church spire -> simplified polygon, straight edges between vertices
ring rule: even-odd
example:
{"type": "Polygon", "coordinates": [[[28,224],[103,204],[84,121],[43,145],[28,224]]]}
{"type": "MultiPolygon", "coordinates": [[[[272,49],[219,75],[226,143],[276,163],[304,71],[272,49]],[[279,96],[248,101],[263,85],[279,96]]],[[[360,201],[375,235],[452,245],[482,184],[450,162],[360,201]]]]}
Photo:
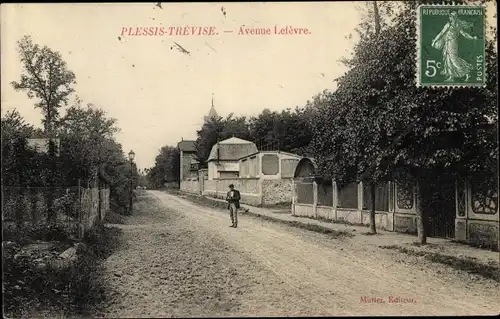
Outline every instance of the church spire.
{"type": "Polygon", "coordinates": [[[204,117],[205,121],[209,121],[209,120],[218,118],[218,115],[215,109],[214,104],[214,93],[212,93],[212,99],[210,111],[209,110],[208,116],[206,116],[204,117]]]}

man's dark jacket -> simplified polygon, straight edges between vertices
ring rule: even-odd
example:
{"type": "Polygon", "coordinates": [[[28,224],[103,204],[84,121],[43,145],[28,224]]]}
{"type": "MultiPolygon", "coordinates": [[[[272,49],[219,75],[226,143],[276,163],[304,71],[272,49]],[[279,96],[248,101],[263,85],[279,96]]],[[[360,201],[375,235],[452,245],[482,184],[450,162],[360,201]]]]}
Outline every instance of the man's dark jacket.
{"type": "Polygon", "coordinates": [[[231,191],[230,190],[227,194],[228,208],[229,210],[229,204],[231,203],[235,203],[236,208],[240,209],[240,198],[241,200],[240,192],[237,190],[232,190],[234,193],[234,195],[231,199],[230,195],[231,191]]]}

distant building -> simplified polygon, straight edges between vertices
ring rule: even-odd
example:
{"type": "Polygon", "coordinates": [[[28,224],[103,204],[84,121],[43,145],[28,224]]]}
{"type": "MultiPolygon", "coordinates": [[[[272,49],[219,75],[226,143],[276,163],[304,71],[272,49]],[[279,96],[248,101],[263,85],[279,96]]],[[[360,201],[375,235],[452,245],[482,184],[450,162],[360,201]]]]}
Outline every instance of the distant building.
{"type": "Polygon", "coordinates": [[[221,141],[213,146],[207,161],[208,163],[208,178],[209,180],[221,178],[237,178],[239,175],[239,161],[241,158],[258,152],[257,146],[253,142],[234,137],[221,141]]]}
{"type": "Polygon", "coordinates": [[[199,162],[197,159],[196,154],[195,141],[189,140],[182,140],[177,146],[179,150],[180,156],[180,181],[185,180],[191,178],[197,178],[197,172],[199,168],[199,162]]]}

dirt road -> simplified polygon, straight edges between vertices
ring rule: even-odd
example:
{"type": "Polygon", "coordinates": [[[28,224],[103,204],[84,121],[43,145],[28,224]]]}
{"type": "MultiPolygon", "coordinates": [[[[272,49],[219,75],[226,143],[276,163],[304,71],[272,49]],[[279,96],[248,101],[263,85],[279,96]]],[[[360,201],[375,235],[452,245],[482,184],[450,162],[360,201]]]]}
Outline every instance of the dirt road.
{"type": "Polygon", "coordinates": [[[459,275],[445,267],[392,253],[385,250],[361,245],[351,238],[332,238],[325,235],[257,219],[240,213],[239,229],[228,228],[230,222],[228,214],[195,205],[184,199],[158,191],[148,191],[148,195],[141,198],[136,207],[140,213],[129,218],[126,225],[115,225],[124,229],[123,247],[108,259],[105,264],[107,283],[112,297],[104,312],[96,315],[111,317],[145,317],[256,316],[341,315],[440,315],[497,314],[500,310],[498,283],[481,278],[459,275]]]}

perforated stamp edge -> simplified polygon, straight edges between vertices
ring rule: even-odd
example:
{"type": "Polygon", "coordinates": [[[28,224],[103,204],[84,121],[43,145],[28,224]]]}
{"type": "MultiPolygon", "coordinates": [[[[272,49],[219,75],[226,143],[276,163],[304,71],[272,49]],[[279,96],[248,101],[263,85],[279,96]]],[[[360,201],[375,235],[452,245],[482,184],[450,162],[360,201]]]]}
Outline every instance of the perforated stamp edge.
{"type": "Polygon", "coordinates": [[[487,10],[486,6],[478,3],[457,4],[453,2],[450,3],[432,4],[422,4],[417,6],[415,14],[416,14],[416,30],[415,40],[416,46],[416,74],[415,78],[417,87],[424,88],[482,88],[486,87],[486,84],[488,76],[486,65],[486,63],[484,65],[484,83],[480,84],[471,84],[469,85],[461,83],[462,84],[421,84],[421,53],[420,34],[421,26],[420,7],[463,7],[476,8],[481,7],[484,11],[484,15],[483,32],[484,38],[483,55],[486,62],[486,23],[487,10]]]}

